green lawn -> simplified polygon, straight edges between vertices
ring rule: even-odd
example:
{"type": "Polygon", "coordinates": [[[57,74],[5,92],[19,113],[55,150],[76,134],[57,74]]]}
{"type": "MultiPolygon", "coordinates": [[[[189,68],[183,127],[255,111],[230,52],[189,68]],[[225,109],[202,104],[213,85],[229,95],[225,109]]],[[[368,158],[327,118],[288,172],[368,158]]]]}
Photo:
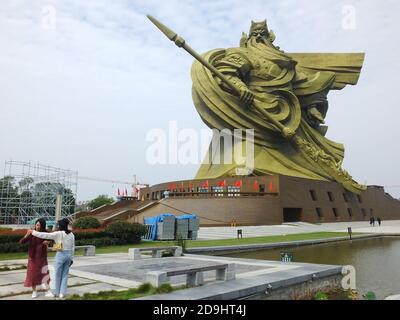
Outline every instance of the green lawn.
{"type": "MultiPolygon", "coordinates": [[[[186,243],[187,248],[221,246],[231,245],[252,244],[273,243],[306,240],[313,240],[348,236],[347,232],[315,232],[311,233],[304,233],[283,235],[273,236],[257,237],[238,239],[208,240],[188,240],[186,243]]],[[[96,254],[109,253],[127,253],[129,248],[135,247],[156,246],[176,245],[176,242],[172,241],[144,241],[139,244],[131,245],[126,245],[103,247],[96,248],[96,254]]],[[[0,256],[0,260],[21,259],[28,257],[26,253],[2,253],[0,256]]],[[[76,256],[83,255],[83,250],[76,251],[76,256]]],[[[56,253],[50,252],[48,257],[53,257],[56,253]]],[[[357,233],[353,233],[355,236],[357,233]]]]}

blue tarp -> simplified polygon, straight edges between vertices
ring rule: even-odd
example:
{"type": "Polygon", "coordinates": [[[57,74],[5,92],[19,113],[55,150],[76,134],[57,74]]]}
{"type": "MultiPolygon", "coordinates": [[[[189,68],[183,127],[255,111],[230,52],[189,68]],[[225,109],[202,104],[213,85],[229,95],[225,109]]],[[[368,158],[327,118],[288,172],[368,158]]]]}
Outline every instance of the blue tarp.
{"type": "Polygon", "coordinates": [[[195,214],[187,214],[183,215],[176,217],[177,220],[186,219],[195,219],[197,218],[195,214]]]}

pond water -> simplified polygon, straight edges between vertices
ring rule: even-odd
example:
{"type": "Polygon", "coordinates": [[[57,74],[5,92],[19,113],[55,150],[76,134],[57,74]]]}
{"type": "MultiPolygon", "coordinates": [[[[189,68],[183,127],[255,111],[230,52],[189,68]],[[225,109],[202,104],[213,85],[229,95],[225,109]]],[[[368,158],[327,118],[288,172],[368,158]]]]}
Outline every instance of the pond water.
{"type": "Polygon", "coordinates": [[[338,265],[353,265],[356,269],[356,282],[357,288],[360,294],[364,294],[369,291],[373,291],[378,299],[383,299],[389,295],[394,294],[400,294],[400,237],[385,237],[371,239],[347,241],[333,243],[299,247],[273,249],[238,253],[232,253],[225,255],[232,257],[246,258],[266,260],[280,260],[281,252],[289,252],[293,253],[293,262],[299,262],[338,265]]]}

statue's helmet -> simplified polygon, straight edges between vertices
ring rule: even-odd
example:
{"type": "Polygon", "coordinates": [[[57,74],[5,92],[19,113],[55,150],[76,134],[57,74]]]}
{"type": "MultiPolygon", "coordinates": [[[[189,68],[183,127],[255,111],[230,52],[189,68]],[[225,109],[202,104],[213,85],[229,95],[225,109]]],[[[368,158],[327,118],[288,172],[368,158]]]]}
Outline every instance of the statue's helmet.
{"type": "Polygon", "coordinates": [[[262,39],[268,39],[269,37],[269,33],[266,20],[265,20],[261,22],[257,22],[251,21],[251,25],[249,33],[249,38],[254,37],[255,37],[257,41],[258,41],[262,39]]]}

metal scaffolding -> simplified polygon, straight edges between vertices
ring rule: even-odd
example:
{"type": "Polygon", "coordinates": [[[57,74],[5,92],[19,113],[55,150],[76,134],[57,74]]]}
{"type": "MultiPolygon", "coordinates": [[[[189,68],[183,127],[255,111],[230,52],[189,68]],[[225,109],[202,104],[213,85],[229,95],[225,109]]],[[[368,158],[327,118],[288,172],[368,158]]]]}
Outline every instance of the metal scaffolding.
{"type": "Polygon", "coordinates": [[[78,172],[39,164],[31,164],[30,162],[6,161],[4,171],[4,177],[0,179],[0,224],[27,224],[32,223],[32,220],[42,217],[48,220],[55,220],[56,200],[58,194],[62,194],[61,216],[66,217],[74,214],[77,191],[77,186],[78,172]]]}

